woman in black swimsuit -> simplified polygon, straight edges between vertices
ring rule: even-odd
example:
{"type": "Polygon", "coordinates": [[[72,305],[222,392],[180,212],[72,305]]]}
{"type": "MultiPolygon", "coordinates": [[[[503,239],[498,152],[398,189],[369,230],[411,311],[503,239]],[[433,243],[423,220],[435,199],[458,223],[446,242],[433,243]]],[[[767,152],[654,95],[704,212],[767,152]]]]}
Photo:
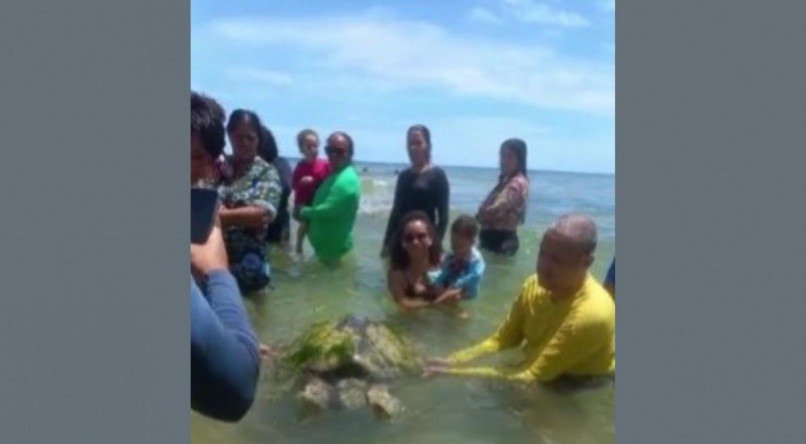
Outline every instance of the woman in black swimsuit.
{"type": "Polygon", "coordinates": [[[437,268],[440,263],[442,251],[435,228],[427,214],[421,211],[413,211],[404,216],[390,246],[390,265],[387,275],[387,287],[395,303],[403,310],[411,310],[432,305],[438,294],[439,288],[431,284],[428,277],[428,272],[437,268]]]}
{"type": "Polygon", "coordinates": [[[430,222],[436,226],[434,242],[441,244],[448,225],[449,199],[450,192],[448,179],[443,169],[433,164],[431,158],[431,139],[429,129],[423,125],[413,125],[408,129],[406,139],[409,158],[411,162],[411,166],[399,174],[397,179],[393,204],[389,217],[382,247],[381,256],[386,257],[391,251],[394,234],[400,229],[403,217],[411,211],[419,210],[424,212],[429,218],[430,222]]]}

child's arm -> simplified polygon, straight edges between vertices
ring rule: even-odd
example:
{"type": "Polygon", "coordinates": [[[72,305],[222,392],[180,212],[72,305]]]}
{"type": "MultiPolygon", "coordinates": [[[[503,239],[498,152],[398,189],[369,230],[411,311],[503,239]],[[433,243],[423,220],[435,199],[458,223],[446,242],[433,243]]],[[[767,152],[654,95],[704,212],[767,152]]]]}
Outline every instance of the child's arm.
{"type": "Polygon", "coordinates": [[[434,304],[439,304],[449,302],[454,302],[462,299],[464,291],[462,288],[448,288],[443,291],[441,291],[439,296],[434,300],[434,304]]]}
{"type": "Polygon", "coordinates": [[[463,297],[466,299],[472,299],[476,297],[478,292],[478,288],[485,269],[485,264],[482,257],[479,255],[470,263],[468,272],[462,276],[458,278],[452,286],[454,288],[462,289],[464,293],[463,297]]]}

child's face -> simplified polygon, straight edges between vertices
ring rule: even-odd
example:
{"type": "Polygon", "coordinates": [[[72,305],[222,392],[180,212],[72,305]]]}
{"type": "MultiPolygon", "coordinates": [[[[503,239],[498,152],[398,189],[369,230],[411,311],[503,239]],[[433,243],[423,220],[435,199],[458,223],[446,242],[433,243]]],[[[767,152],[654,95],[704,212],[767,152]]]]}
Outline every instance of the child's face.
{"type": "Polygon", "coordinates": [[[311,160],[315,159],[318,155],[318,149],[319,141],[317,137],[313,135],[307,135],[303,140],[300,149],[301,152],[307,160],[311,160]]]}
{"type": "Polygon", "coordinates": [[[474,238],[456,233],[451,233],[451,244],[453,252],[456,256],[465,257],[469,255],[474,245],[474,238]]]}

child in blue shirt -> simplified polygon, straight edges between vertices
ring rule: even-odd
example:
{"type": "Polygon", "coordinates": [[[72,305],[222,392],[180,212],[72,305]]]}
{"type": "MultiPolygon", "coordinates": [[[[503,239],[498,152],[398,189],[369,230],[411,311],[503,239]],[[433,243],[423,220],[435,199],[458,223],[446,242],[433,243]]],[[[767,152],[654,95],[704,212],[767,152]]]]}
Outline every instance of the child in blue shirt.
{"type": "Polygon", "coordinates": [[[439,271],[432,276],[432,283],[442,287],[442,291],[437,293],[441,295],[436,299],[435,303],[474,299],[478,294],[480,283],[486,265],[481,255],[474,245],[478,230],[478,226],[475,220],[467,215],[461,215],[456,218],[451,226],[451,243],[452,251],[443,258],[439,271]]]}

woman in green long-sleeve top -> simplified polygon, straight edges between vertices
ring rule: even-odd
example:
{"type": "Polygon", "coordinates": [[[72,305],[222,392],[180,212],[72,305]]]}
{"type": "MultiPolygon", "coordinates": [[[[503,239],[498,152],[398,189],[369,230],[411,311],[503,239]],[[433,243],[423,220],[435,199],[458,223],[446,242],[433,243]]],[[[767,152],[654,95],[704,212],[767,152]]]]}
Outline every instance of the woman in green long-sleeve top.
{"type": "Polygon", "coordinates": [[[324,263],[333,263],[350,251],[353,245],[352,232],[360,200],[360,182],[358,174],[351,162],[353,154],[353,141],[347,133],[335,132],[328,137],[325,150],[332,168],[331,175],[317,188],[312,205],[301,208],[300,217],[309,223],[308,237],[317,257],[324,263]]]}

